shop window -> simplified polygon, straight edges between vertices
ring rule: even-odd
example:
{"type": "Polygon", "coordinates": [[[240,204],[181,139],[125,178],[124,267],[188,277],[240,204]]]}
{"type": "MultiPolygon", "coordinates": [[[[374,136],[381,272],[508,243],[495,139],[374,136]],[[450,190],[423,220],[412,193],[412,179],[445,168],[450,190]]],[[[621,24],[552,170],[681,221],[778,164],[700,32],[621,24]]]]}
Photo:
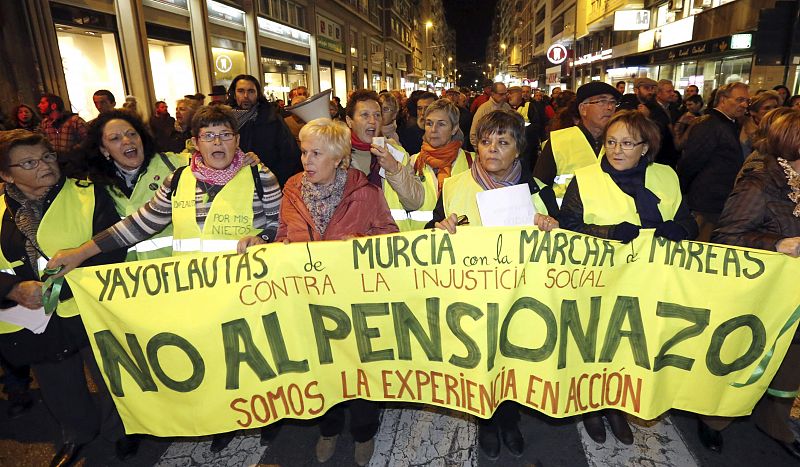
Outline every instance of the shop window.
{"type": "Polygon", "coordinates": [[[173,110],[177,100],[188,94],[194,94],[196,90],[191,49],[189,45],[181,44],[173,44],[150,39],[148,44],[151,72],[153,78],[156,100],[164,100],[173,110]]]}
{"type": "Polygon", "coordinates": [[[333,89],[332,70],[330,66],[320,64],[319,69],[320,91],[324,91],[328,89],[333,89]]]}
{"type": "Polygon", "coordinates": [[[334,70],[334,95],[340,98],[340,101],[343,106],[346,106],[347,100],[347,83],[346,72],[343,65],[337,64],[334,70]]]}
{"type": "Polygon", "coordinates": [[[115,96],[119,104],[124,102],[125,90],[123,82],[116,38],[114,33],[106,33],[87,30],[80,30],[67,26],[57,26],[57,39],[65,76],[69,98],[73,112],[77,113],[84,119],[88,121],[97,117],[98,113],[94,106],[92,97],[94,92],[99,89],[109,89],[115,96]]]}
{"type": "MultiPolygon", "coordinates": [[[[243,52],[244,46],[240,43],[233,43],[231,47],[212,46],[212,56],[214,65],[213,74],[213,84],[229,87],[234,77],[238,75],[247,73],[245,57],[243,52]]],[[[212,44],[216,41],[212,38],[212,44]]]]}
{"type": "MultiPolygon", "coordinates": [[[[308,63],[303,63],[298,60],[288,60],[269,57],[262,57],[261,61],[264,72],[264,91],[265,95],[268,99],[273,101],[281,99],[288,103],[288,95],[291,89],[301,86],[308,86],[307,71],[308,67],[308,63]]],[[[326,77],[321,75],[321,80],[326,77]]]]}
{"type": "Polygon", "coordinates": [[[719,86],[729,83],[739,81],[749,84],[750,72],[752,64],[752,56],[728,59],[723,60],[719,72],[716,85],[719,86]]]}

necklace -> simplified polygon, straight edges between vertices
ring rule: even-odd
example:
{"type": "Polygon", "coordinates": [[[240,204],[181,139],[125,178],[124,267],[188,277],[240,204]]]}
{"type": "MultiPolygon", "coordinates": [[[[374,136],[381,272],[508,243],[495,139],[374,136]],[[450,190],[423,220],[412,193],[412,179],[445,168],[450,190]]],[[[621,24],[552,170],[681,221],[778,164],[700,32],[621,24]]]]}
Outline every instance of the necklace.
{"type": "Polygon", "coordinates": [[[782,167],[787,179],[788,184],[791,190],[787,197],[796,204],[792,214],[796,217],[800,217],[800,176],[789,163],[788,161],[782,158],[778,157],[778,164],[782,167]]]}

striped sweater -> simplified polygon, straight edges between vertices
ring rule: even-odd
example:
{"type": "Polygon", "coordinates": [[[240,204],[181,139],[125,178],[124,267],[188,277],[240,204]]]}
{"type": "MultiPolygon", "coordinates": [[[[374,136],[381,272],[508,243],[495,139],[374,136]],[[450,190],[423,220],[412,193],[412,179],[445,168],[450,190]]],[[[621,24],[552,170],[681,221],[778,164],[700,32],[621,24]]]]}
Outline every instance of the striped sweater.
{"type": "MultiPolygon", "coordinates": [[[[101,251],[105,252],[124,247],[128,247],[147,239],[166,228],[172,221],[172,204],[171,199],[173,174],[170,174],[151,200],[131,215],[105,230],[95,235],[93,239],[101,251]]],[[[278,226],[278,215],[282,196],[279,184],[274,174],[267,168],[262,168],[259,174],[263,189],[263,196],[259,199],[257,189],[253,195],[253,217],[254,228],[261,231],[260,235],[267,241],[274,241],[278,226]]],[[[213,185],[207,185],[198,181],[196,188],[196,218],[198,226],[202,230],[213,200],[222,187],[213,185]]],[[[251,170],[247,165],[241,170],[251,170]]]]}

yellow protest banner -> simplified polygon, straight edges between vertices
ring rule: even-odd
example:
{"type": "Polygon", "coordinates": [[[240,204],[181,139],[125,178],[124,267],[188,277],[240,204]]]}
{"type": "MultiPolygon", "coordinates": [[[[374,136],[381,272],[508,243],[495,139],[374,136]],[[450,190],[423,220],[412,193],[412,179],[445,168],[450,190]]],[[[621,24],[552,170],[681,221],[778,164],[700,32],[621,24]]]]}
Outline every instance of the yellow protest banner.
{"type": "Polygon", "coordinates": [[[353,398],[433,404],[488,418],[502,400],[512,400],[555,418],[606,408],[616,408],[649,420],[672,408],[733,417],[748,414],[771,380],[794,333],[800,309],[799,262],[780,254],[704,243],[666,241],[647,231],[628,245],[564,231],[542,232],[532,228],[461,228],[456,235],[434,230],[330,242],[265,245],[241,254],[211,254],[79,269],[68,276],[98,361],[129,433],[148,433],[160,436],[192,436],[265,425],[283,418],[315,418],[339,402],[353,398]]]}

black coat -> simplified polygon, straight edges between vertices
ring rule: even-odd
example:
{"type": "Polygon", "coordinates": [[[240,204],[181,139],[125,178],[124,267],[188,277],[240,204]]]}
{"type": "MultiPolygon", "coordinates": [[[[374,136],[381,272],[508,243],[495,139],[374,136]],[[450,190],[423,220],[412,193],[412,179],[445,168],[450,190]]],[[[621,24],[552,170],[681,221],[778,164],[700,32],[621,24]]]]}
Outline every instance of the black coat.
{"type": "Polygon", "coordinates": [[[239,147],[245,152],[254,152],[259,158],[275,175],[281,187],[293,175],[302,171],[302,165],[300,159],[300,151],[295,139],[286,124],[273,105],[265,101],[259,101],[258,106],[258,113],[255,119],[249,121],[239,129],[240,139],[239,147]]]}
{"type": "Polygon", "coordinates": [[[712,237],[712,242],[775,251],[779,240],[786,238],[800,236],[800,219],[794,216],[795,203],[789,199],[790,188],[783,170],[775,157],[754,152],[746,161],[731,193],[726,202],[716,230],[712,237]]]}
{"type": "Polygon", "coordinates": [[[737,124],[715,109],[708,115],[701,117],[689,130],[682,155],[677,166],[677,172],[680,178],[682,190],[686,195],[685,199],[690,210],[705,213],[718,214],[722,212],[726,200],[732,190],[737,175],[743,164],[742,148],[739,139],[739,129],[737,124]]]}
{"type": "Polygon", "coordinates": [[[646,105],[650,112],[650,119],[658,125],[661,136],[661,147],[655,158],[655,162],[668,165],[674,169],[677,163],[679,155],[674,143],[674,139],[672,135],[671,125],[674,121],[672,111],[669,109],[665,110],[661,105],[656,103],[646,105]]]}
{"type": "MultiPolygon", "coordinates": [[[[614,237],[616,227],[620,224],[609,225],[587,224],[584,220],[584,206],[580,193],[579,180],[575,176],[570,182],[567,188],[561,207],[558,218],[561,228],[585,234],[608,239],[614,237]]],[[[697,237],[698,231],[697,223],[686,206],[685,200],[682,200],[673,220],[677,223],[686,231],[688,239],[693,239],[697,237]]]]}
{"type": "MultiPolygon", "coordinates": [[[[87,345],[88,341],[80,316],[63,318],[54,313],[44,333],[37,335],[26,329],[6,334],[0,334],[0,354],[15,366],[44,361],[57,361],[87,345]]],[[[22,259],[24,263],[14,269],[15,275],[0,272],[0,308],[10,308],[18,303],[6,298],[15,285],[24,281],[40,280],[28,261],[25,246],[25,237],[14,222],[14,214],[19,207],[19,203],[5,195],[7,208],[1,221],[0,236],[0,247],[4,256],[11,261],[22,259]]],[[[119,219],[114,203],[104,188],[94,184],[95,203],[92,224],[94,235],[116,223],[119,219]]],[[[126,252],[123,248],[111,252],[98,254],[85,262],[82,266],[88,266],[121,262],[125,260],[126,252]]],[[[45,213],[65,183],[76,183],[75,179],[62,179],[45,199],[45,213]]],[[[72,297],[72,293],[65,280],[60,296],[62,300],[72,297]]]]}

